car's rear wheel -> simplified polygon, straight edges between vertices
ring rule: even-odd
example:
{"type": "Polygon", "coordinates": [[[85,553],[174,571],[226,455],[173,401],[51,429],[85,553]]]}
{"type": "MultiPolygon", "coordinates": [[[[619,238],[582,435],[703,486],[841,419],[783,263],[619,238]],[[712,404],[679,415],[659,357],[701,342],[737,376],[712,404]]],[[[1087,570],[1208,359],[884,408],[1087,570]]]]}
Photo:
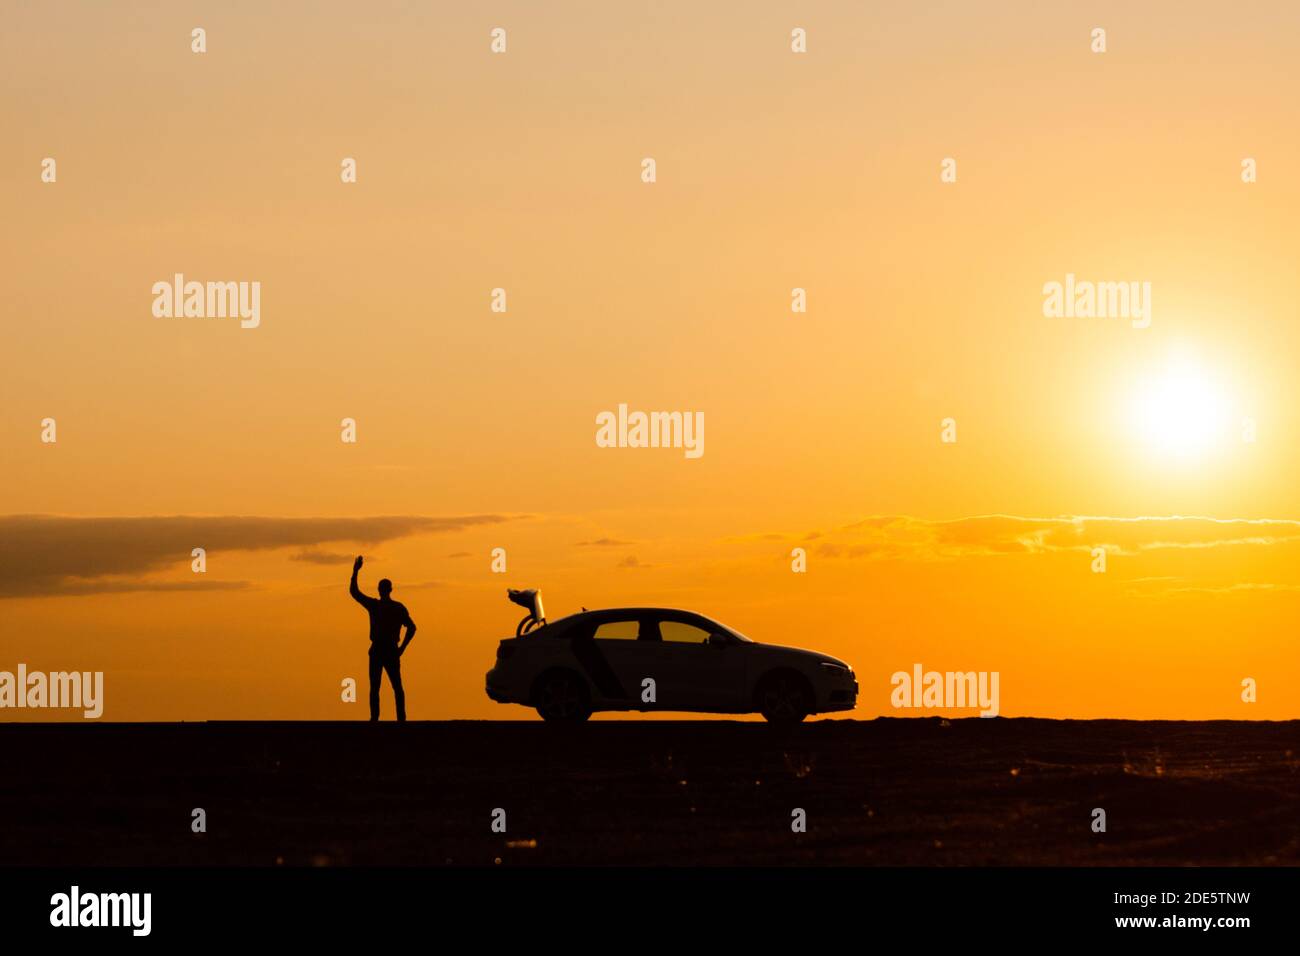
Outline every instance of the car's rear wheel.
{"type": "Polygon", "coordinates": [[[544,675],[539,681],[534,692],[535,706],[541,717],[548,722],[577,723],[587,720],[591,713],[590,696],[585,683],[576,675],[570,672],[558,671],[544,675]]]}
{"type": "Polygon", "coordinates": [[[772,724],[788,726],[800,723],[812,710],[814,704],[812,690],[805,678],[795,673],[780,671],[766,676],[760,682],[755,694],[757,709],[772,724]]]}

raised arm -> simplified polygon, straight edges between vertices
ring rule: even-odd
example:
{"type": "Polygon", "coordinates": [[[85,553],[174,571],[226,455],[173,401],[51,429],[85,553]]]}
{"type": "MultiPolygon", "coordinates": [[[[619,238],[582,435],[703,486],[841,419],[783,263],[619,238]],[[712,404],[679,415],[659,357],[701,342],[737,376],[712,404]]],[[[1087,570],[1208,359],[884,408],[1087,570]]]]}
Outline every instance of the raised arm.
{"type": "Polygon", "coordinates": [[[357,581],[358,573],[363,564],[363,560],[362,556],[358,556],[355,560],[350,583],[350,596],[365,607],[371,599],[359,590],[357,581]]]}

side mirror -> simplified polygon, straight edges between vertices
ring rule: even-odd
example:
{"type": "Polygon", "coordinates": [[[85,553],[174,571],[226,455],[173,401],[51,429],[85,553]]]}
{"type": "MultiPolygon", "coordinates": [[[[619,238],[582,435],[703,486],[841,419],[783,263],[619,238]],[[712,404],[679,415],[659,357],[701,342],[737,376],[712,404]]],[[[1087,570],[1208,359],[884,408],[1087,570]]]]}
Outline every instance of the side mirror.
{"type": "Polygon", "coordinates": [[[709,635],[708,642],[710,646],[717,648],[723,648],[727,646],[731,643],[729,638],[725,633],[717,632],[709,635]]]}

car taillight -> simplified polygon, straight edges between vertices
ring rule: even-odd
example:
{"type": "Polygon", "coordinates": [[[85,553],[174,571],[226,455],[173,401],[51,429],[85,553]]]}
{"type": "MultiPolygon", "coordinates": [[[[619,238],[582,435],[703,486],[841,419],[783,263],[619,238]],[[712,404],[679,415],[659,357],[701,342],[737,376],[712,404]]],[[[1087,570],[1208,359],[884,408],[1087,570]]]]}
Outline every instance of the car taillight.
{"type": "Polygon", "coordinates": [[[502,641],[499,645],[496,657],[498,661],[508,658],[514,651],[514,647],[512,642],[502,641]]]}

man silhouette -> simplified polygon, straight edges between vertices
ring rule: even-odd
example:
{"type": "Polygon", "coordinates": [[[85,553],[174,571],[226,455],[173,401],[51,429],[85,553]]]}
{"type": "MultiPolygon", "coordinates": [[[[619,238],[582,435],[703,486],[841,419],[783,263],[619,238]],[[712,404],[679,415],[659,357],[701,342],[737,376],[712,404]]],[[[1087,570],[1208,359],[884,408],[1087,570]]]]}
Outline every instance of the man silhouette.
{"type": "Polygon", "coordinates": [[[350,585],[350,595],[368,611],[370,623],[369,678],[370,698],[370,721],[379,720],[379,695],[383,672],[387,672],[394,694],[398,722],[406,720],[404,692],[400,672],[400,658],[413,638],[416,627],[404,605],[391,599],[392,583],[387,578],[378,582],[379,599],[364,595],[358,588],[357,577],[364,560],[359,555],[355,560],[350,585]],[[399,643],[402,627],[406,628],[405,639],[399,643]]]}

